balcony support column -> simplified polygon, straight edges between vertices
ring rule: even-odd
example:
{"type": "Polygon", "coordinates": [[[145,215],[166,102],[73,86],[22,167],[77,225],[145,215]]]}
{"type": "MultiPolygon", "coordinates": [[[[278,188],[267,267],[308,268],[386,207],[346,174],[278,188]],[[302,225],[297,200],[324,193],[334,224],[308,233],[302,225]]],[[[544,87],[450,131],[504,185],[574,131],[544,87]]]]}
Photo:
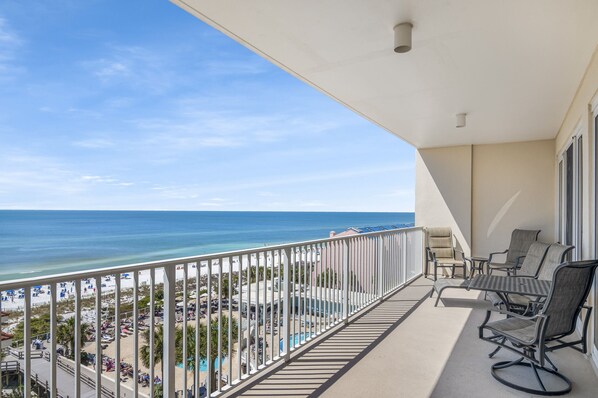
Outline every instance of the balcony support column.
{"type": "Polygon", "coordinates": [[[176,364],[175,349],[175,325],[176,317],[175,298],[176,276],[176,267],[169,265],[164,268],[164,314],[163,337],[164,341],[163,346],[163,359],[164,363],[163,386],[163,393],[165,398],[175,398],[175,368],[176,364]]]}

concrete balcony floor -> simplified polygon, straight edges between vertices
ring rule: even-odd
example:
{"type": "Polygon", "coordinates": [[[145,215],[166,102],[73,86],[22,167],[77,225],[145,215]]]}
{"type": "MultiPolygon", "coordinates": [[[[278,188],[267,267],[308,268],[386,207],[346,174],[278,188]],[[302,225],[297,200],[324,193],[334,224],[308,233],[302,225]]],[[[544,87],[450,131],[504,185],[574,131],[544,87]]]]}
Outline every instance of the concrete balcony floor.
{"type": "MultiPolygon", "coordinates": [[[[482,322],[487,306],[478,292],[453,289],[446,290],[438,307],[434,307],[435,298],[428,298],[432,283],[429,279],[420,278],[367,312],[347,326],[342,326],[320,342],[316,342],[306,348],[288,364],[280,366],[253,382],[234,396],[261,397],[381,397],[527,397],[532,396],[506,387],[494,380],[490,373],[491,363],[515,357],[515,354],[502,350],[492,360],[486,355],[496,347],[479,339],[477,326],[482,322]]],[[[573,381],[573,390],[567,397],[598,397],[598,380],[589,360],[573,349],[563,349],[550,356],[559,369],[573,381]]]]}

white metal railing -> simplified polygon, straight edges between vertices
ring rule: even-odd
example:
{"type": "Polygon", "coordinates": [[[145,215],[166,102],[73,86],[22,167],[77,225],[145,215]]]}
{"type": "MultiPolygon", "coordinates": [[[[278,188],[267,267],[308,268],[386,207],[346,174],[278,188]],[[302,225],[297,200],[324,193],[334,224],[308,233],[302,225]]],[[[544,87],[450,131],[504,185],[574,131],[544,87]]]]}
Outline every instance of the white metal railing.
{"type": "MultiPolygon", "coordinates": [[[[51,397],[57,397],[57,384],[70,383],[73,396],[81,396],[84,388],[93,388],[97,397],[120,397],[132,391],[133,396],[155,396],[161,388],[165,397],[217,395],[243,383],[252,376],[280,360],[289,360],[294,351],[404,285],[421,274],[424,258],[424,234],[421,228],[414,227],[177,259],[70,273],[0,283],[1,310],[22,311],[24,342],[31,342],[34,313],[50,313],[47,331],[36,328],[35,333],[49,333],[49,374],[47,383],[51,397]],[[57,348],[72,358],[72,371],[68,375],[71,381],[58,380],[59,354],[57,348]],[[22,304],[6,299],[11,291],[23,293],[22,304]],[[82,352],[96,355],[89,365],[82,363],[82,352]],[[85,289],[93,290],[93,294],[85,296],[85,289]]],[[[32,347],[31,343],[23,345],[21,363],[24,397],[31,397],[32,347]]]]}

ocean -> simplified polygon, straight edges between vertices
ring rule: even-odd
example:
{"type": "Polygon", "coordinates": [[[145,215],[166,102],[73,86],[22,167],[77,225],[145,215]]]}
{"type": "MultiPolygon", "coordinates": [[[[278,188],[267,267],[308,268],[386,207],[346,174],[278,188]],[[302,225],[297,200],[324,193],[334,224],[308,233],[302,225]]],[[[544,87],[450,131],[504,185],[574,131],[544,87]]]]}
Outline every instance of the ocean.
{"type": "Polygon", "coordinates": [[[307,212],[225,212],[203,211],[52,211],[0,210],[0,281],[63,272],[97,268],[258,247],[268,245],[295,242],[329,237],[330,231],[340,232],[350,227],[371,226],[394,224],[413,225],[415,213],[307,212]]]}

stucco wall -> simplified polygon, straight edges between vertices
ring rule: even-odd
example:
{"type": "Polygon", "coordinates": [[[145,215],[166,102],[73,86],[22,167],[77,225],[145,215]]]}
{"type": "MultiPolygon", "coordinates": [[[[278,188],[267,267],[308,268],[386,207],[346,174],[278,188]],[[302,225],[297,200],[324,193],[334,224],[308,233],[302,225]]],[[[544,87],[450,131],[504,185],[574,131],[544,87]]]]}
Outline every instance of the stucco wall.
{"type": "Polygon", "coordinates": [[[471,232],[471,146],[457,146],[453,147],[426,149],[419,149],[416,154],[416,184],[415,223],[419,226],[450,226],[461,248],[466,254],[470,254],[471,232]]]}
{"type": "Polygon", "coordinates": [[[547,242],[554,242],[556,237],[554,212],[555,200],[555,169],[554,140],[486,145],[477,145],[473,147],[472,168],[472,243],[473,253],[477,255],[486,255],[491,252],[505,250],[508,246],[512,230],[516,228],[541,229],[540,240],[547,242]]]}

